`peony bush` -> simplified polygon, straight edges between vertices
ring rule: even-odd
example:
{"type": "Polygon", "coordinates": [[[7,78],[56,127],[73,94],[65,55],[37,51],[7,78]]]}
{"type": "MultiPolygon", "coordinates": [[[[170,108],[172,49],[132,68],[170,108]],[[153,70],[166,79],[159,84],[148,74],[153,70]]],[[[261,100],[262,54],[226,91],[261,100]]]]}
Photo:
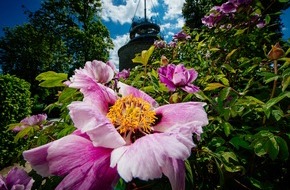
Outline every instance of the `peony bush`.
{"type": "Polygon", "coordinates": [[[30,174],[35,180],[32,189],[169,189],[177,190],[192,189],[283,189],[288,185],[289,171],[289,148],[290,140],[289,117],[290,93],[289,44],[278,39],[273,40],[274,35],[269,28],[271,23],[268,16],[262,14],[263,8],[256,2],[250,0],[244,1],[229,0],[219,6],[215,6],[201,21],[206,25],[201,29],[192,29],[184,28],[168,43],[162,40],[156,41],[152,47],[143,51],[133,59],[137,66],[130,70],[117,71],[112,62],[105,63],[95,60],[86,62],[85,66],[76,70],[71,77],[60,73],[48,72],[40,74],[37,78],[43,87],[63,87],[58,96],[58,101],[48,106],[47,110],[60,109],[61,115],[57,121],[39,121],[37,116],[29,117],[36,123],[21,121],[22,125],[14,124],[9,128],[22,132],[21,138],[29,139],[29,147],[23,150],[24,160],[32,165],[33,170],[30,174]],[[30,127],[34,130],[23,130],[30,127]]]}

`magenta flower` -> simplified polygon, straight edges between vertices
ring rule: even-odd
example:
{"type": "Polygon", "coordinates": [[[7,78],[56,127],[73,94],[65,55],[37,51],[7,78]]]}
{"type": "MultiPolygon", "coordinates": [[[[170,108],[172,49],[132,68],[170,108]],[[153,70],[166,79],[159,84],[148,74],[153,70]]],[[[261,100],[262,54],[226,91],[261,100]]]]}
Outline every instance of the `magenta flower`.
{"type": "Polygon", "coordinates": [[[199,88],[191,83],[197,78],[198,74],[194,69],[186,69],[183,64],[176,65],[172,64],[169,64],[165,66],[158,69],[159,78],[161,82],[165,84],[170,91],[174,91],[179,87],[183,90],[189,93],[194,93],[200,90],[199,89],[199,88]]]}
{"type": "Polygon", "coordinates": [[[191,38],[191,36],[187,34],[183,31],[181,31],[176,34],[174,34],[173,39],[176,41],[182,41],[187,40],[191,38]]]}
{"type": "Polygon", "coordinates": [[[123,69],[123,70],[117,73],[116,74],[115,78],[119,80],[120,79],[127,79],[130,75],[130,69],[126,70],[128,69],[123,69]]]}
{"type": "Polygon", "coordinates": [[[234,4],[230,2],[226,2],[227,3],[223,3],[221,6],[221,11],[226,14],[229,13],[233,13],[237,11],[237,6],[234,4]]]}
{"type": "Polygon", "coordinates": [[[191,148],[195,146],[192,139],[192,133],[196,133],[198,137],[202,131],[202,127],[208,124],[207,116],[203,108],[204,103],[198,102],[193,102],[170,104],[159,107],[155,100],[145,93],[128,85],[118,82],[117,87],[118,91],[115,92],[98,83],[88,88],[80,88],[84,95],[84,101],[73,102],[69,105],[70,115],[77,130],[72,134],[40,147],[23,152],[23,156],[40,175],[45,176],[53,175],[64,176],[63,180],[56,189],[112,189],[119,177],[123,178],[127,183],[134,178],[145,180],[160,178],[163,174],[168,177],[173,190],[184,189],[185,181],[185,171],[184,160],[188,158],[191,153],[191,148]],[[183,110],[183,112],[177,112],[174,110],[183,110]]]}
{"type": "Polygon", "coordinates": [[[37,126],[35,125],[42,127],[43,127],[43,123],[46,121],[47,117],[47,115],[45,114],[36,114],[38,115],[34,115],[27,117],[20,121],[20,125],[15,127],[12,129],[14,132],[18,132],[30,126],[37,126]]]}
{"type": "Polygon", "coordinates": [[[161,49],[166,47],[167,45],[165,41],[163,40],[155,40],[154,42],[154,46],[157,48],[161,49]]]}
{"type": "Polygon", "coordinates": [[[8,173],[6,177],[4,177],[0,175],[0,189],[3,190],[29,190],[31,189],[34,182],[34,180],[30,177],[28,175],[25,170],[17,168],[18,167],[13,167],[8,173]]]}

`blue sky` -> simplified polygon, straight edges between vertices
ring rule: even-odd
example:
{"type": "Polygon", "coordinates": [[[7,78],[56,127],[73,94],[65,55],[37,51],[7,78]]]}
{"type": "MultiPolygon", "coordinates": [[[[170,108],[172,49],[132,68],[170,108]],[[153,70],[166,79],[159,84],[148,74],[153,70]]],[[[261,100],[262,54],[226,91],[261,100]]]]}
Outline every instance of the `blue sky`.
{"type": "MultiPolygon", "coordinates": [[[[102,0],[103,6],[103,10],[101,14],[104,23],[108,28],[115,47],[110,53],[110,57],[118,66],[118,61],[117,50],[122,46],[129,41],[128,33],[132,19],[135,16],[143,17],[144,13],[144,5],[143,1],[135,0],[102,0]]],[[[146,0],[147,4],[147,17],[152,18],[161,26],[161,34],[166,41],[170,41],[173,35],[179,31],[180,31],[184,23],[181,12],[182,7],[185,0],[146,0]]],[[[25,5],[29,10],[36,11],[40,6],[42,0],[0,0],[0,36],[3,36],[2,28],[7,26],[12,27],[16,25],[20,25],[26,22],[26,18],[20,5],[25,5]]],[[[283,31],[284,35],[284,39],[290,38],[290,8],[281,15],[284,25],[283,31]]]]}

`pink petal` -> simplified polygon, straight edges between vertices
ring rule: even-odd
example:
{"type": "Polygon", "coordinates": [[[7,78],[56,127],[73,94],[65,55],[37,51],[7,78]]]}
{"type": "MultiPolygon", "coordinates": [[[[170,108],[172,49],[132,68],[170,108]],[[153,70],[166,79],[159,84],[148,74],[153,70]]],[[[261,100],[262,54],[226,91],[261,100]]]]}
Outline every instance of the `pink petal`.
{"type": "Polygon", "coordinates": [[[173,126],[178,125],[180,128],[181,126],[190,124],[193,126],[204,126],[208,124],[208,120],[207,115],[203,107],[206,103],[196,102],[188,102],[184,103],[170,104],[159,107],[155,109],[156,114],[159,119],[158,123],[154,126],[154,130],[156,131],[163,132],[170,129],[173,126]]]}
{"type": "Polygon", "coordinates": [[[148,102],[153,106],[151,107],[158,107],[158,104],[154,99],[144,92],[133,87],[128,85],[121,82],[118,82],[117,87],[118,89],[119,87],[119,93],[123,96],[127,96],[132,94],[134,97],[138,97],[143,99],[148,102]]]}
{"type": "Polygon", "coordinates": [[[199,87],[196,86],[192,84],[187,84],[186,86],[182,87],[183,90],[189,93],[194,93],[199,91],[199,87]]]}
{"type": "Polygon", "coordinates": [[[84,96],[84,100],[82,100],[88,102],[92,105],[97,109],[105,114],[107,113],[110,105],[113,105],[117,98],[117,95],[112,89],[102,85],[103,84],[96,84],[91,88],[87,88],[81,89],[81,93],[82,92],[84,96]]]}
{"type": "Polygon", "coordinates": [[[59,185],[56,189],[95,189],[101,187],[104,189],[110,189],[114,180],[117,176],[116,168],[110,168],[110,155],[112,150],[110,149],[98,147],[94,147],[91,141],[85,138],[75,135],[69,135],[52,143],[48,150],[47,162],[49,163],[49,167],[51,174],[61,176],[67,175],[64,179],[59,185]]]}
{"type": "Polygon", "coordinates": [[[23,152],[23,156],[26,161],[30,163],[31,167],[39,174],[44,177],[46,177],[50,175],[49,169],[49,165],[46,158],[47,158],[47,152],[52,143],[48,143],[48,144],[29,150],[23,152]]]}
{"type": "Polygon", "coordinates": [[[176,159],[168,158],[166,161],[166,163],[162,169],[162,171],[164,174],[164,175],[168,177],[171,184],[172,190],[184,190],[185,188],[185,167],[184,162],[185,161],[176,159]]]}
{"type": "Polygon", "coordinates": [[[85,66],[83,69],[79,69],[75,71],[75,75],[73,75],[70,79],[72,83],[69,86],[73,88],[87,88],[93,86],[97,83],[108,83],[113,78],[114,74],[114,72],[112,68],[106,64],[100,61],[95,60],[92,62],[86,62],[85,66]]]}
{"type": "Polygon", "coordinates": [[[75,169],[66,176],[57,187],[56,190],[61,190],[65,189],[74,190],[94,190],[98,189],[105,190],[112,190],[114,185],[118,179],[119,178],[116,169],[113,169],[109,167],[109,159],[107,158],[103,161],[93,163],[95,164],[89,163],[87,163],[80,168],[80,167],[75,169]]]}
{"type": "Polygon", "coordinates": [[[99,146],[109,148],[114,148],[122,146],[126,143],[111,123],[106,116],[99,112],[100,111],[90,104],[86,102],[73,102],[68,106],[70,111],[70,115],[73,121],[76,128],[80,129],[83,133],[87,133],[87,134],[93,142],[94,146],[99,146]]]}
{"type": "Polygon", "coordinates": [[[125,181],[129,182],[133,178],[137,177],[143,180],[158,178],[162,177],[162,169],[166,163],[166,159],[171,158],[179,159],[183,160],[187,158],[190,154],[191,149],[187,147],[177,139],[174,135],[162,133],[158,133],[145,136],[137,140],[132,144],[128,146],[124,146],[113,150],[111,157],[111,167],[115,167],[117,164],[117,169],[119,174],[125,181]]]}

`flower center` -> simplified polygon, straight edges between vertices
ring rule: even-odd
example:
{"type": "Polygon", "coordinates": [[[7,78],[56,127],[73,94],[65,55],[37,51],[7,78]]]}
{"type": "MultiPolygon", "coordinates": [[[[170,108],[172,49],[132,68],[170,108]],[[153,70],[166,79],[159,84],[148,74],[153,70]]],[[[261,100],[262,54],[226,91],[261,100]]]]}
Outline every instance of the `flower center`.
{"type": "Polygon", "coordinates": [[[131,95],[120,98],[120,99],[117,100],[113,106],[110,109],[107,115],[107,116],[119,132],[121,134],[127,134],[127,132],[135,133],[135,132],[139,131],[143,133],[149,134],[152,130],[151,125],[157,118],[155,115],[155,113],[152,109],[150,104],[141,98],[138,98],[131,95]]]}

